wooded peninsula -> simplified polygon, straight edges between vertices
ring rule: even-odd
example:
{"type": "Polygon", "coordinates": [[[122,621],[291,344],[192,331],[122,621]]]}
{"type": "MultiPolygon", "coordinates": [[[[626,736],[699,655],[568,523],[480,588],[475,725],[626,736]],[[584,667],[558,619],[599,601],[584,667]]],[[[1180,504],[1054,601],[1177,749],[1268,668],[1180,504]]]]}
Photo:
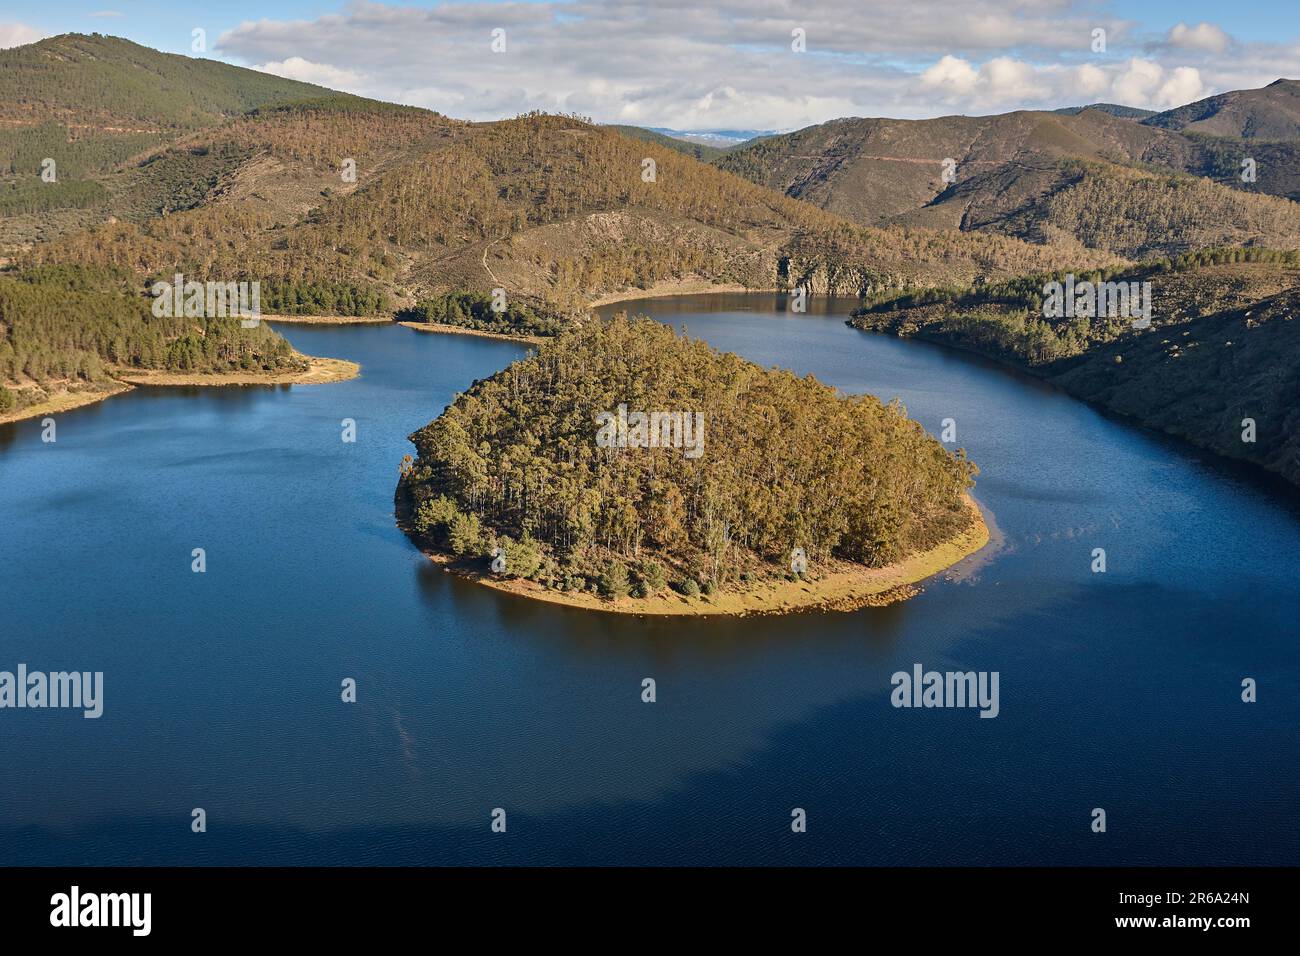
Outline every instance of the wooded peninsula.
{"type": "Polygon", "coordinates": [[[978,470],[962,451],[949,452],[894,402],[886,404],[871,396],[845,396],[812,378],[763,368],[648,320],[623,317],[584,322],[460,395],[437,419],[411,436],[419,455],[404,461],[397,499],[405,527],[427,553],[470,577],[536,598],[637,613],[748,613],[816,606],[846,609],[905,595],[905,588],[984,546],[988,532],[967,493],[978,470]]]}

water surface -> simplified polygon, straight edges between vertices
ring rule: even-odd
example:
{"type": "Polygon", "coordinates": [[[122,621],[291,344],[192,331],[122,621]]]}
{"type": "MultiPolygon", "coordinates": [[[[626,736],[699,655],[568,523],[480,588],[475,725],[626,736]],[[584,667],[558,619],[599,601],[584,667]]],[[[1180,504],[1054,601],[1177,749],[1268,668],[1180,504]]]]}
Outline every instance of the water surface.
{"type": "Polygon", "coordinates": [[[143,389],[58,417],[58,442],[43,445],[38,422],[0,427],[0,669],[103,670],[106,702],[99,721],[68,711],[0,710],[0,863],[542,863],[1193,864],[1300,863],[1300,668],[1296,623],[1300,510],[1277,485],[1104,415],[1054,390],[968,355],[846,328],[847,303],[821,303],[799,316],[771,296],[695,296],[631,306],[758,362],[812,374],[845,390],[898,398],[934,434],[947,417],[982,472],[975,495],[994,517],[1001,547],[967,562],[904,605],[858,612],[720,621],[635,619],[546,605],[480,588],[432,567],[393,525],[393,491],[407,435],[436,416],[457,392],[524,353],[512,343],[378,326],[278,328],[302,351],[360,361],[359,380],[307,387],[143,389]],[[889,706],[890,674],[912,666],[1000,672],[1001,716],[989,721],[970,710],[899,710],[889,706]],[[1259,681],[1259,703],[1240,702],[1243,677],[1259,681]],[[807,810],[808,833],[790,833],[791,808],[807,810]],[[342,678],[357,679],[359,702],[340,702],[342,678]],[[1090,832],[1092,808],[1107,809],[1108,833],[1090,832]],[[189,831],[193,807],[207,810],[208,833],[189,831]],[[658,681],[658,703],[639,700],[645,676],[658,681]],[[494,807],[507,810],[507,833],[489,832],[494,807]],[[191,573],[191,549],[206,549],[207,573],[191,573]],[[1090,572],[1095,547],[1107,549],[1107,574],[1090,572]],[[340,440],[344,418],[356,420],[357,442],[340,440]]]}

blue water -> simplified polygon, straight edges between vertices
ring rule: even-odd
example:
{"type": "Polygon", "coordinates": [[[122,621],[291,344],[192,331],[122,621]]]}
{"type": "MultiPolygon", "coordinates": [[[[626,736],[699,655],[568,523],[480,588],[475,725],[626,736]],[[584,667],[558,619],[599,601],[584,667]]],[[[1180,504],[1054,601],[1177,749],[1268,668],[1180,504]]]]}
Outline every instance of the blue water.
{"type": "Polygon", "coordinates": [[[430,565],[393,524],[393,492],[407,435],[436,416],[458,391],[524,353],[512,343],[383,327],[279,327],[301,351],[359,360],[364,374],[353,382],[297,387],[142,389],[58,417],[57,443],[42,443],[37,421],[0,427],[0,669],[104,671],[105,713],[96,721],[67,710],[0,710],[0,863],[522,863],[1225,864],[1300,863],[1300,655],[1297,624],[1300,506],[1281,486],[1109,417],[1043,385],[963,354],[846,328],[843,302],[793,316],[768,297],[702,296],[632,305],[758,362],[813,374],[843,389],[899,398],[936,435],[946,417],[982,471],[975,494],[995,525],[995,544],[902,605],[859,612],[716,621],[635,619],[540,604],[467,584],[430,565]],[[929,669],[999,671],[1001,715],[990,721],[969,710],[893,709],[889,676],[917,661],[929,669]],[[657,679],[658,703],[641,703],[641,678],[657,679]],[[1258,681],[1259,703],[1240,701],[1242,678],[1258,681]],[[790,832],[791,808],[807,810],[807,833],[790,832]],[[340,681],[357,680],[358,703],[340,701],[340,681]],[[1094,547],[1107,549],[1107,573],[1090,572],[1094,547]],[[207,811],[207,833],[190,832],[192,808],[207,811]],[[206,549],[207,573],[191,573],[192,548],[206,549]],[[1092,808],[1107,810],[1107,833],[1091,832],[1092,808]],[[495,807],[507,810],[507,833],[490,832],[495,807]],[[342,419],[356,420],[357,442],[341,441],[342,419]]]}

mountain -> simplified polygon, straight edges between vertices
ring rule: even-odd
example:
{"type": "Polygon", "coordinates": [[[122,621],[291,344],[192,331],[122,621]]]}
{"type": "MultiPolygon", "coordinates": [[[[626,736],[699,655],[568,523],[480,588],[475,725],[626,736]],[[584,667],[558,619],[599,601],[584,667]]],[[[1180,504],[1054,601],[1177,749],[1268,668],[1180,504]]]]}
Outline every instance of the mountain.
{"type": "Polygon", "coordinates": [[[762,288],[803,282],[818,291],[857,292],[868,286],[890,286],[1008,272],[1054,261],[1056,251],[1012,240],[993,242],[950,232],[866,229],[668,150],[566,117],[532,116],[490,124],[456,124],[419,116],[340,113],[320,104],[249,117],[204,134],[201,148],[229,163],[199,205],[164,217],[109,223],[37,247],[31,254],[40,261],[88,261],[162,274],[178,268],[315,282],[339,280],[390,287],[396,298],[460,289],[486,291],[498,286],[562,309],[580,308],[588,299],[681,279],[762,288]],[[332,151],[357,157],[357,184],[342,185],[332,151]],[[643,178],[647,158],[655,163],[653,179],[643,178]]]}
{"type": "Polygon", "coordinates": [[[737,130],[714,130],[694,132],[658,127],[650,128],[620,125],[609,125],[605,128],[612,129],[624,135],[650,142],[676,150],[704,162],[711,162],[729,151],[754,140],[773,135],[771,131],[737,130]]]}
{"type": "Polygon", "coordinates": [[[651,127],[652,130],[674,138],[716,146],[724,150],[730,149],[743,144],[751,140],[773,135],[775,131],[771,130],[711,129],[707,130],[687,131],[661,127],[651,127]]]}
{"type": "Polygon", "coordinates": [[[901,224],[1009,235],[1037,243],[1065,239],[1134,259],[1245,240],[1286,247],[1300,232],[1300,207],[1206,182],[1193,187],[1179,178],[1181,169],[1201,165],[1198,148],[1186,138],[1091,109],[1076,114],[1018,112],[986,117],[951,116],[927,120],[839,120],[762,141],[721,156],[715,165],[864,224],[880,226],[901,224]],[[1153,209],[1153,228],[1134,239],[1103,234],[1078,222],[1073,209],[1097,208],[1111,221],[1109,208],[1153,209]],[[1214,214],[1203,216],[1186,201],[1194,197],[1214,214]],[[1164,229],[1169,219],[1179,220],[1179,230],[1164,229]]]}
{"type": "MultiPolygon", "coordinates": [[[[1130,258],[1178,254],[1191,249],[1240,242],[1290,248],[1298,233],[1300,207],[1271,197],[1300,198],[1300,142],[1269,143],[1183,134],[1168,113],[1135,122],[1103,107],[1052,113],[1029,111],[982,117],[951,116],[928,120],[842,119],[748,144],[714,161],[719,167],[869,226],[908,225],[997,233],[1036,242],[1067,240],[1130,258]],[[1105,217],[1119,210],[1145,219],[1144,209],[1152,208],[1151,228],[1130,236],[1090,227],[1089,205],[1105,217]],[[1254,159],[1258,177],[1249,183],[1240,177],[1245,158],[1254,159]]],[[[1291,81],[1281,81],[1257,93],[1253,116],[1263,117],[1265,101],[1274,105],[1267,128],[1282,132],[1291,81]]]]}
{"type": "MultiPolygon", "coordinates": [[[[102,378],[117,365],[190,372],[297,369],[302,363],[273,332],[151,323],[141,308],[151,283],[179,272],[197,281],[257,281],[266,313],[334,315],[482,313],[494,290],[504,290],[519,324],[548,332],[582,320],[593,303],[653,292],[790,288],[894,300],[859,317],[868,327],[910,329],[1043,369],[1080,394],[1119,408],[1145,387],[1178,388],[1178,399],[1149,421],[1217,449],[1233,394],[1254,396],[1273,430],[1289,400],[1294,296],[1300,205],[1272,194],[1296,142],[1207,136],[1091,109],[913,121],[845,119],[753,142],[706,165],[647,131],[622,132],[566,117],[531,114],[500,122],[474,123],[298,84],[217,63],[167,56],[109,37],[63,37],[0,54],[9,125],[0,137],[15,159],[0,180],[0,377],[20,402],[102,378]],[[1190,342],[1174,353],[1111,328],[1044,325],[1023,301],[1026,284],[1065,270],[1158,276],[1162,306],[1202,352],[1185,362],[1190,342]],[[1245,148],[1258,161],[1259,181],[1230,185],[1245,148]],[[1195,269],[1206,246],[1246,246],[1209,258],[1224,274],[1195,269]],[[1255,364],[1209,363],[1209,344],[1255,364]],[[41,157],[57,160],[57,181],[40,178],[41,157]],[[1195,369],[1204,380],[1169,378],[1170,370],[1195,369]]],[[[1217,114],[1255,115],[1253,126],[1281,129],[1289,81],[1220,107],[1217,114]]]]}
{"type": "Polygon", "coordinates": [[[1279,79],[1262,89],[1234,91],[1217,95],[1143,119],[1145,125],[1192,134],[1255,141],[1300,141],[1300,80],[1279,79]]]}
{"type": "Polygon", "coordinates": [[[704,165],[683,154],[693,148],[652,131],[600,128],[573,118],[530,115],[496,123],[465,123],[428,111],[379,103],[220,64],[161,54],[114,38],[67,36],[6,52],[9,110],[61,117],[42,144],[66,171],[55,184],[20,170],[0,183],[0,245],[24,251],[24,265],[76,262],[125,268],[144,279],[179,269],[267,281],[283,307],[308,310],[342,302],[405,305],[436,295],[504,288],[534,304],[566,314],[592,301],[656,287],[789,287],[856,293],[986,279],[1071,264],[1095,267],[1229,243],[1291,248],[1300,238],[1300,206],[1176,172],[1206,162],[1202,139],[1088,108],[1072,115],[1032,111],[917,121],[847,119],[753,142],[704,165]],[[111,124],[157,140],[77,166],[83,138],[71,131],[111,124]]]}
{"type": "Polygon", "coordinates": [[[188,180],[163,189],[177,196],[117,207],[101,178],[132,159],[193,132],[215,126],[255,110],[326,97],[368,103],[316,86],[212,61],[162,53],[116,37],[70,34],[0,51],[0,217],[0,244],[33,241],[86,225],[100,218],[88,210],[109,209],[114,216],[138,207],[155,212],[189,204],[200,180],[211,184],[218,173],[215,157],[183,160],[193,170],[155,169],[157,177],[188,180]],[[47,170],[53,181],[40,177],[47,170]]]}
{"type": "Polygon", "coordinates": [[[1096,110],[1119,118],[1130,119],[1144,119],[1156,115],[1156,111],[1149,110],[1123,105],[1107,103],[1096,103],[1091,105],[1059,108],[1053,111],[1058,114],[1069,115],[1076,115],[1086,110],[1096,110]]]}
{"type": "Polygon", "coordinates": [[[131,128],[190,129],[210,125],[260,107],[331,94],[326,88],[212,61],[159,52],[124,39],[99,35],[67,34],[0,51],[0,116],[11,124],[18,121],[69,123],[81,129],[94,122],[107,130],[127,132],[131,128]]]}

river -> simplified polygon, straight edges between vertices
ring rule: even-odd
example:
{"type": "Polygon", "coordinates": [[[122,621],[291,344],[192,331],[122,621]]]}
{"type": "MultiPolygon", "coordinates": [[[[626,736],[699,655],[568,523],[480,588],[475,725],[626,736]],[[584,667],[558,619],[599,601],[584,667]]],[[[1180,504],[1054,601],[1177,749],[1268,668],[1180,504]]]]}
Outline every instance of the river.
{"type": "Polygon", "coordinates": [[[981,472],[974,495],[991,516],[996,542],[899,606],[739,620],[641,619],[541,604],[464,582],[431,565],[393,524],[393,492],[407,435],[436,416],[457,393],[525,352],[513,343],[379,326],[278,326],[299,350],[361,362],[360,379],[320,386],[139,390],[58,416],[57,442],[43,443],[38,421],[0,427],[0,669],[103,671],[104,715],[93,721],[72,710],[0,710],[0,864],[845,863],[878,864],[1294,864],[1300,861],[1299,506],[1277,484],[1101,413],[1055,390],[970,355],[846,328],[847,303],[814,302],[809,314],[792,314],[773,296],[708,295],[625,304],[758,362],[812,374],[844,390],[897,398],[935,435],[947,417],[981,472]],[[999,672],[1000,714],[983,720],[975,710],[892,708],[890,675],[920,662],[927,669],[999,672]],[[657,680],[657,702],[641,702],[642,678],[657,680]],[[1258,682],[1258,703],[1241,701],[1243,678],[1258,682]],[[792,809],[807,811],[807,833],[791,832],[792,809]],[[341,701],[342,679],[357,681],[357,703],[341,701]],[[1092,832],[1093,808],[1106,809],[1107,832],[1092,832]],[[1094,548],[1106,549],[1107,572],[1092,572],[1094,548]],[[491,831],[493,809],[506,810],[506,833],[491,831]],[[192,809],[206,811],[206,832],[192,832],[192,809]],[[191,571],[194,548],[205,549],[206,572],[191,571]],[[356,442],[342,441],[343,419],[355,420],[356,442]]]}

